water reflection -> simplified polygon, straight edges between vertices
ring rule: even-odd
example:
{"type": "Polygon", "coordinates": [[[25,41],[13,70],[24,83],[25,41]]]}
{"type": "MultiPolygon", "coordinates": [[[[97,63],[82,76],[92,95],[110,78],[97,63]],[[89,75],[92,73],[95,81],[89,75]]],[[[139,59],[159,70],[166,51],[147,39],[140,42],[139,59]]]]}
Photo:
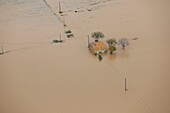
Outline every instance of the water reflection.
{"type": "Polygon", "coordinates": [[[127,50],[121,50],[118,55],[119,57],[123,59],[129,57],[129,54],[127,50]]]}
{"type": "Polygon", "coordinates": [[[108,54],[108,57],[110,61],[115,61],[117,58],[117,53],[112,53],[114,54],[108,54]]]}

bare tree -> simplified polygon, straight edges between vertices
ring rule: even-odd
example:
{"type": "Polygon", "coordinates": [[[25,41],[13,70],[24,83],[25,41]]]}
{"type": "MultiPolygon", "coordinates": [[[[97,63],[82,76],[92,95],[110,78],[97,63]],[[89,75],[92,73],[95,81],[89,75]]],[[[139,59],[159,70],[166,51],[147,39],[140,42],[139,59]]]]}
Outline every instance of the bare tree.
{"type": "Polygon", "coordinates": [[[127,38],[122,38],[118,40],[118,42],[123,48],[124,50],[126,46],[129,45],[129,42],[127,38]]]}

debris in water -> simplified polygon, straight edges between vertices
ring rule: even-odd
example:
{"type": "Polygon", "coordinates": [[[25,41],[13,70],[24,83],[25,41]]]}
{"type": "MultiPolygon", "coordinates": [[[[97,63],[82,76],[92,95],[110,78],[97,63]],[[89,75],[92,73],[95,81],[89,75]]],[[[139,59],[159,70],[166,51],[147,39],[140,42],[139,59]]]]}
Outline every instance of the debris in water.
{"type": "Polygon", "coordinates": [[[131,39],[133,40],[137,40],[139,38],[137,37],[133,38],[131,39]]]}
{"type": "Polygon", "coordinates": [[[69,34],[68,33],[67,38],[70,38],[74,37],[74,34],[69,34]]]}
{"type": "Polygon", "coordinates": [[[3,55],[5,53],[3,52],[1,53],[0,54],[1,55],[3,55]]]}
{"type": "Polygon", "coordinates": [[[70,30],[65,31],[66,34],[69,34],[73,32],[70,30]]]}
{"type": "Polygon", "coordinates": [[[65,41],[61,40],[53,40],[53,43],[63,43],[65,41]]]}
{"type": "Polygon", "coordinates": [[[89,9],[87,9],[88,12],[89,10],[89,12],[93,10],[89,9]]]}

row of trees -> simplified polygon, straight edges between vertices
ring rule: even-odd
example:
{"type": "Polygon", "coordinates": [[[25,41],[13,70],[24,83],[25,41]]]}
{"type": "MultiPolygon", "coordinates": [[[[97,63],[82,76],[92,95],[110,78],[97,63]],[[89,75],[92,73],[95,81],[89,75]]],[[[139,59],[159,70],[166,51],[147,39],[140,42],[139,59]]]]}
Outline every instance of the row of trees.
{"type": "MultiPolygon", "coordinates": [[[[115,48],[116,44],[117,44],[121,45],[124,50],[126,46],[130,44],[129,43],[128,39],[124,38],[119,39],[118,42],[115,38],[111,38],[113,39],[110,39],[106,41],[109,46],[110,54],[112,54],[114,50],[115,52],[116,50],[116,46],[115,48]]],[[[97,43],[100,38],[104,38],[105,37],[103,33],[101,32],[93,32],[91,35],[91,37],[95,39],[95,43],[96,41],[97,43]]]]}

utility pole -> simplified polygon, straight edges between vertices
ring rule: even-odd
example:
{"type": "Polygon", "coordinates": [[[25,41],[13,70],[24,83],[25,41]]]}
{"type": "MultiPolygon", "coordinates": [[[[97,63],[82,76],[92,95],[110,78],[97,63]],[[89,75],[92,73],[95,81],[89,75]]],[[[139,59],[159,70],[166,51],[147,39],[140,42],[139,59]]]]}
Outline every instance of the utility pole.
{"type": "Polygon", "coordinates": [[[128,91],[127,86],[127,81],[125,77],[125,91],[128,91]]]}
{"type": "Polygon", "coordinates": [[[66,26],[65,21],[65,17],[63,15],[63,24],[65,28],[66,26]]]}
{"type": "Polygon", "coordinates": [[[61,41],[61,34],[60,32],[59,41],[61,41]]]}
{"type": "Polygon", "coordinates": [[[89,40],[89,34],[88,36],[88,48],[90,43],[89,40]]]}
{"type": "Polygon", "coordinates": [[[3,47],[2,45],[1,48],[2,52],[0,52],[0,55],[4,54],[3,47]]]}
{"type": "Polygon", "coordinates": [[[1,47],[2,49],[2,53],[4,53],[3,50],[3,46],[1,47]]]}
{"type": "Polygon", "coordinates": [[[61,14],[62,13],[61,8],[60,1],[59,3],[59,13],[61,14]]]}

